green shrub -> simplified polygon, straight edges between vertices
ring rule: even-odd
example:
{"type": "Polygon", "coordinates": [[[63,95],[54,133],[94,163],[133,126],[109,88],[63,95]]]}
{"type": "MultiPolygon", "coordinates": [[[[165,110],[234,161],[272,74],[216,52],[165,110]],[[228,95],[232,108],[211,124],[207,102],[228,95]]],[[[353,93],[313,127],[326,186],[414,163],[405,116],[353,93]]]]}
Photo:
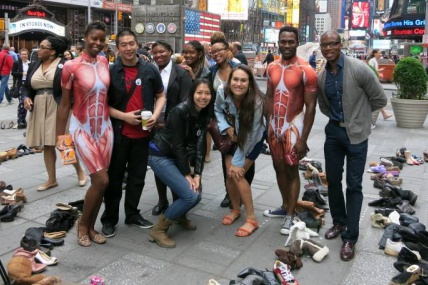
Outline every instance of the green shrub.
{"type": "Polygon", "coordinates": [[[407,57],[399,61],[395,67],[393,74],[394,81],[398,89],[398,98],[403,99],[414,99],[418,100],[425,99],[425,95],[427,91],[427,74],[424,69],[421,63],[416,58],[407,57]]]}

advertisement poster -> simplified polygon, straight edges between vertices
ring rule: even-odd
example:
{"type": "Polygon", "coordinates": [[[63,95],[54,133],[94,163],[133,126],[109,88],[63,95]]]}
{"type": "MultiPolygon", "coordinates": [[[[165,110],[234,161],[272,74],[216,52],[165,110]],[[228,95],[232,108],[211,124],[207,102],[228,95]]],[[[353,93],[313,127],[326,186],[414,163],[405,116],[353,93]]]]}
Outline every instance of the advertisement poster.
{"type": "Polygon", "coordinates": [[[218,14],[221,16],[221,20],[248,20],[248,12],[249,0],[208,0],[208,11],[212,13],[218,14]]]}
{"type": "Polygon", "coordinates": [[[327,0],[316,0],[315,5],[315,9],[316,9],[315,13],[327,13],[327,0]]]}
{"type": "Polygon", "coordinates": [[[368,28],[369,24],[370,7],[370,3],[368,2],[353,2],[352,11],[352,21],[351,25],[353,29],[357,29],[364,28],[364,29],[368,28]]]}
{"type": "Polygon", "coordinates": [[[380,36],[384,36],[383,30],[384,24],[379,20],[381,19],[374,19],[373,22],[373,28],[372,30],[373,34],[379,37],[380,36]]]}

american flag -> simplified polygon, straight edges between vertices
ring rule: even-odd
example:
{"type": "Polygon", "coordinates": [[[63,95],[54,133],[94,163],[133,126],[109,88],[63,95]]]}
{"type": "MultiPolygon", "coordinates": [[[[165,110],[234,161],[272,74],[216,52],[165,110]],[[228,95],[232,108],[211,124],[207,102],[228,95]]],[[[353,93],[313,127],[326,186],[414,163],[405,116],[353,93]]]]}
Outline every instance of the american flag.
{"type": "Polygon", "coordinates": [[[202,11],[198,11],[189,9],[185,9],[185,16],[186,17],[185,24],[185,42],[196,40],[201,42],[205,41],[209,42],[211,34],[216,31],[220,31],[220,15],[210,13],[202,11]]]}

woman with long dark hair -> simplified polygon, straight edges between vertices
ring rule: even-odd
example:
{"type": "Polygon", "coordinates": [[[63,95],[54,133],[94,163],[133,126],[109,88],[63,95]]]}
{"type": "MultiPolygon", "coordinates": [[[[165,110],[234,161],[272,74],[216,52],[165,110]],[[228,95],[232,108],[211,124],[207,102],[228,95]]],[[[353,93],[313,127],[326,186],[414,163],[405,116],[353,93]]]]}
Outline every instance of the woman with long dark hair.
{"type": "Polygon", "coordinates": [[[72,112],[70,120],[70,131],[79,159],[86,166],[91,178],[91,184],[86,193],[81,217],[77,220],[77,235],[79,245],[86,247],[91,245],[91,241],[98,244],[102,244],[106,242],[105,236],[96,231],[94,227],[106,188],[109,182],[107,170],[109,166],[113,147],[113,132],[108,110],[107,93],[110,82],[109,68],[107,58],[98,54],[104,49],[106,42],[106,25],[102,22],[96,21],[88,24],[84,35],[85,43],[84,49],[80,57],[67,61],[64,65],[62,76],[62,84],[63,96],[58,111],[57,122],[57,135],[64,135],[67,121],[71,108],[72,112]]]}
{"type": "MultiPolygon", "coordinates": [[[[181,66],[174,63],[171,59],[173,52],[171,45],[165,41],[159,40],[152,45],[152,56],[155,64],[158,68],[161,75],[166,96],[166,104],[158,121],[156,127],[158,129],[163,128],[168,117],[170,110],[178,104],[182,102],[186,101],[189,90],[192,84],[192,80],[187,71],[184,70],[181,66]]],[[[152,215],[160,215],[164,210],[166,210],[169,204],[167,197],[167,187],[155,174],[155,180],[159,198],[158,204],[152,209],[152,215]]]]}
{"type": "Polygon", "coordinates": [[[175,220],[188,230],[195,230],[196,226],[186,217],[186,213],[200,202],[202,188],[201,181],[206,147],[205,138],[207,125],[211,117],[213,91],[208,80],[197,78],[190,89],[187,101],[179,104],[170,111],[165,128],[158,130],[154,138],[150,143],[149,155],[149,164],[156,175],[177,197],[174,201],[161,215],[157,223],[152,229],[150,234],[151,240],[157,242],[159,246],[169,248],[176,247],[175,242],[168,237],[166,232],[175,220]]]}
{"type": "Polygon", "coordinates": [[[243,177],[254,163],[255,158],[259,155],[263,144],[265,127],[263,112],[264,104],[251,69],[244,65],[239,65],[233,69],[228,78],[226,85],[219,87],[215,104],[215,114],[217,119],[220,132],[228,135],[232,141],[236,142],[236,148],[229,153],[224,155],[227,178],[226,179],[226,185],[232,206],[231,212],[223,217],[223,225],[232,225],[240,216],[240,210],[241,202],[243,203],[246,211],[246,219],[244,225],[237,230],[235,235],[239,237],[244,237],[253,233],[259,227],[254,211],[251,189],[249,182],[243,177]]]}

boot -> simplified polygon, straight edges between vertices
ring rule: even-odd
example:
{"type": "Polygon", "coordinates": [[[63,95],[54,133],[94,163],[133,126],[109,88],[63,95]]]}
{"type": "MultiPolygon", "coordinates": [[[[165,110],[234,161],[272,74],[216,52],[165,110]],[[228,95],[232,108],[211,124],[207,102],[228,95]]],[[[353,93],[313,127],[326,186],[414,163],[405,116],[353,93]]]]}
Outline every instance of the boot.
{"type": "Polygon", "coordinates": [[[406,150],[405,152],[404,150],[404,156],[406,160],[406,164],[410,165],[414,165],[412,158],[412,156],[411,152],[406,150]]]}
{"type": "Polygon", "coordinates": [[[277,249],[275,252],[275,253],[280,261],[290,266],[291,270],[297,269],[302,267],[303,265],[300,257],[294,253],[292,253],[284,249],[277,249]]]}
{"type": "Polygon", "coordinates": [[[176,247],[176,243],[168,237],[166,233],[169,228],[173,223],[173,222],[169,220],[162,214],[161,214],[159,219],[158,221],[153,227],[151,231],[149,240],[152,242],[156,242],[159,246],[167,248],[174,248],[176,247]]]}
{"type": "Polygon", "coordinates": [[[197,228],[197,226],[193,223],[184,215],[185,216],[176,219],[176,222],[185,228],[185,229],[190,230],[196,230],[197,228]]]}
{"type": "Polygon", "coordinates": [[[296,240],[293,244],[290,249],[290,252],[294,253],[297,255],[301,255],[302,251],[308,252],[309,255],[317,262],[321,262],[324,258],[329,253],[329,249],[325,246],[318,243],[312,240],[308,239],[303,239],[299,240],[296,240]]]}
{"type": "Polygon", "coordinates": [[[402,190],[401,187],[394,187],[390,189],[396,194],[396,195],[400,197],[404,200],[408,200],[410,204],[410,205],[414,206],[417,200],[418,196],[417,194],[410,190],[402,190]]]}
{"type": "Polygon", "coordinates": [[[418,233],[419,242],[419,246],[420,250],[419,252],[423,260],[428,261],[428,233],[427,231],[423,231],[418,233]]]}

